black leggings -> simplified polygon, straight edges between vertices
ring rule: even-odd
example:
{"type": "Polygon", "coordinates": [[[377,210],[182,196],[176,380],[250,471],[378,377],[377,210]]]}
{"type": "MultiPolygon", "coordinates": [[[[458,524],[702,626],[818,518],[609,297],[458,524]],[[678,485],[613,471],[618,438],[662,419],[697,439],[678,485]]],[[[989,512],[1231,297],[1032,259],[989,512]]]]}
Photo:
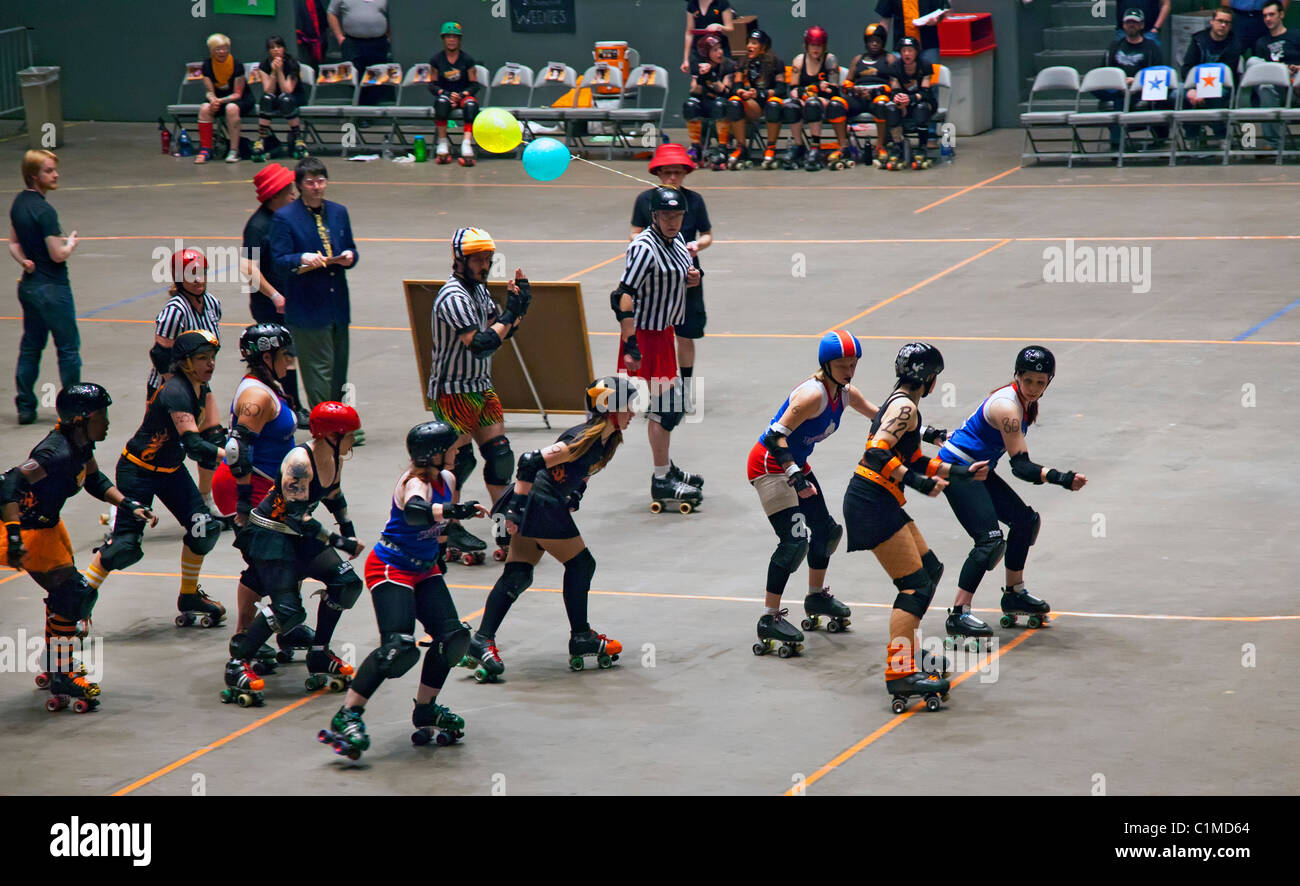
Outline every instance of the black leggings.
{"type": "MultiPolygon", "coordinates": [[[[450,671],[450,667],[439,648],[438,640],[445,638],[460,628],[461,622],[445,581],[440,575],[419,581],[414,589],[390,582],[381,582],[370,591],[381,638],[396,634],[413,635],[416,619],[435,640],[425,651],[421,674],[421,683],[431,687],[441,687],[450,671]]],[[[353,689],[368,698],[373,696],[385,678],[377,668],[362,667],[353,683],[353,689]]]]}
{"type": "Polygon", "coordinates": [[[1003,535],[999,523],[1007,524],[1009,531],[1006,538],[1005,567],[1013,571],[1023,570],[1038,516],[1001,477],[991,470],[985,482],[954,483],[945,488],[944,493],[955,515],[976,546],[963,565],[959,579],[959,589],[974,593],[987,569],[987,556],[980,552],[980,547],[1002,541],[1003,535]]]}

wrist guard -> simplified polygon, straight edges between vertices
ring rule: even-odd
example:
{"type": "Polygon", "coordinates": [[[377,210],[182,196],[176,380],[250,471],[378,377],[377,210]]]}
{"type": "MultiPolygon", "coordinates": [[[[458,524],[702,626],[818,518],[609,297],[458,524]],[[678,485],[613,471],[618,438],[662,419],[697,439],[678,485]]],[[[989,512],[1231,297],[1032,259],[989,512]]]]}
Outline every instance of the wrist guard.
{"type": "Polygon", "coordinates": [[[455,503],[450,503],[443,505],[443,514],[445,518],[452,520],[460,520],[473,518],[477,516],[477,501],[472,500],[467,502],[455,503]]]}
{"type": "Polygon", "coordinates": [[[934,489],[936,482],[935,478],[925,476],[909,469],[905,474],[903,478],[903,483],[908,486],[922,493],[927,495],[934,489]]]}
{"type": "Polygon", "coordinates": [[[1068,490],[1072,491],[1072,484],[1077,472],[1072,471],[1062,472],[1055,469],[1049,469],[1047,472],[1047,483],[1058,485],[1068,490]]]}
{"type": "Polygon", "coordinates": [[[637,339],[634,332],[624,343],[624,352],[626,356],[638,361],[642,359],[642,355],[639,349],[637,339]]]}
{"type": "Polygon", "coordinates": [[[937,428],[927,425],[922,430],[922,438],[923,442],[934,444],[940,444],[946,441],[948,437],[948,433],[947,429],[937,428]]]}
{"type": "Polygon", "coordinates": [[[1042,475],[1043,467],[1029,460],[1027,453],[1023,452],[1009,458],[1013,475],[1020,479],[1039,485],[1043,483],[1042,475]]]}

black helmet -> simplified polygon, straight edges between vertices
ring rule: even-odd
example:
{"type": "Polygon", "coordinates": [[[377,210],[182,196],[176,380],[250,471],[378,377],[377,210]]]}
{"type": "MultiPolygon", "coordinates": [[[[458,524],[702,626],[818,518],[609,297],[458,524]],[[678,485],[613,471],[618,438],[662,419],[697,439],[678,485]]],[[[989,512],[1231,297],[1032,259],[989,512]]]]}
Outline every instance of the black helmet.
{"type": "Polygon", "coordinates": [[[900,52],[905,47],[911,47],[919,53],[921,49],[919,42],[915,38],[908,36],[902,36],[897,42],[895,49],[900,52]]]}
{"type": "Polygon", "coordinates": [[[914,342],[905,345],[899,350],[895,363],[896,376],[904,383],[919,385],[924,385],[944,370],[944,361],[938,349],[927,343],[914,342]]]}
{"type": "Polygon", "coordinates": [[[758,42],[767,49],[770,49],[772,45],[771,37],[764,31],[756,27],[748,33],[747,40],[754,40],[758,42]]]}
{"type": "Polygon", "coordinates": [[[178,363],[185,359],[193,356],[205,350],[209,350],[215,355],[220,347],[219,342],[214,334],[205,330],[188,330],[179,334],[174,340],[172,348],[172,361],[178,363]]]}
{"type": "Polygon", "coordinates": [[[663,187],[653,189],[650,198],[650,212],[665,211],[686,211],[686,201],[681,192],[675,189],[663,187]]]}
{"type": "Polygon", "coordinates": [[[258,364],[263,353],[275,353],[279,350],[292,350],[292,336],[289,330],[282,325],[271,323],[259,323],[247,327],[239,338],[239,350],[244,360],[251,364],[258,364]]]}
{"type": "Polygon", "coordinates": [[[585,394],[586,410],[589,417],[623,411],[631,411],[638,396],[638,391],[627,376],[615,375],[596,379],[588,385],[585,394]]]}
{"type": "Polygon", "coordinates": [[[1018,354],[1015,363],[1015,375],[1030,371],[1047,373],[1050,379],[1055,376],[1055,358],[1051,351],[1042,346],[1032,345],[1022,349],[1018,354]]]}
{"type": "Polygon", "coordinates": [[[873,39],[880,39],[883,48],[887,47],[888,43],[888,31],[885,25],[878,23],[873,23],[866,26],[864,33],[864,48],[873,39]]]}
{"type": "Polygon", "coordinates": [[[410,429],[406,439],[406,448],[413,464],[418,467],[429,467],[432,463],[432,457],[437,454],[444,453],[454,445],[460,436],[459,432],[445,422],[436,420],[420,424],[410,429]]]}
{"type": "Polygon", "coordinates": [[[61,390],[56,396],[56,408],[59,420],[71,423],[78,419],[85,419],[95,412],[106,409],[113,403],[107,390],[99,384],[82,382],[70,385],[61,390]]]}

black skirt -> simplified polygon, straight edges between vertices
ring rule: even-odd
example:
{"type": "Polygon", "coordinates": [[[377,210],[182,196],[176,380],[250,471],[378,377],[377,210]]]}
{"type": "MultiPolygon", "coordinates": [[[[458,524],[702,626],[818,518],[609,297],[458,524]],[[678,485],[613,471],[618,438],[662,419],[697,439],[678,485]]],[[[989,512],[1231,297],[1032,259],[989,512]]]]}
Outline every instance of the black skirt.
{"type": "Polygon", "coordinates": [[[526,506],[522,524],[519,530],[521,535],[529,538],[542,539],[569,539],[580,535],[578,528],[565,504],[536,495],[531,495],[526,506]]]}
{"type": "Polygon", "coordinates": [[[843,502],[843,513],[845,519],[848,551],[870,550],[892,537],[912,520],[889,491],[872,481],[855,474],[850,480],[843,502]]]}

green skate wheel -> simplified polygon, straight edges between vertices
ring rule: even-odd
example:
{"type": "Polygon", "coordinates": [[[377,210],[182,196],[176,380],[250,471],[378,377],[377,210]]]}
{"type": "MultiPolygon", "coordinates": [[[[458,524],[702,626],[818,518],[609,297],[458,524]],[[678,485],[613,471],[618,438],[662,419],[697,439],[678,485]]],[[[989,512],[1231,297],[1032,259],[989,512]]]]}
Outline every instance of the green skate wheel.
{"type": "Polygon", "coordinates": [[[964,645],[965,650],[969,653],[978,653],[980,649],[980,645],[977,638],[969,638],[964,645]]]}
{"type": "Polygon", "coordinates": [[[955,648],[955,642],[953,637],[949,636],[944,638],[943,645],[944,650],[951,650],[955,648]]]}
{"type": "Polygon", "coordinates": [[[1029,628],[1034,629],[1041,627],[1042,621],[1038,615],[1030,615],[1027,620],[1027,624],[1029,628]]]}
{"type": "Polygon", "coordinates": [[[584,669],[584,663],[581,656],[572,656],[569,660],[569,667],[574,671],[580,671],[584,669]]]}
{"type": "Polygon", "coordinates": [[[474,678],[477,683],[481,684],[487,681],[489,676],[483,668],[477,668],[474,673],[474,678]]]}
{"type": "Polygon", "coordinates": [[[597,658],[599,668],[603,669],[607,669],[611,667],[613,662],[610,656],[606,654],[600,654],[597,658]]]}
{"type": "Polygon", "coordinates": [[[324,685],[323,680],[315,675],[310,675],[304,682],[305,689],[310,692],[320,688],[324,685]]]}
{"type": "Polygon", "coordinates": [[[1001,627],[1006,628],[1010,627],[1016,624],[1016,620],[1015,616],[1009,614],[1005,614],[1001,616],[999,623],[1001,627]]]}
{"type": "Polygon", "coordinates": [[[220,694],[220,699],[222,703],[230,703],[233,699],[230,693],[230,689],[223,689],[220,694]]]}

